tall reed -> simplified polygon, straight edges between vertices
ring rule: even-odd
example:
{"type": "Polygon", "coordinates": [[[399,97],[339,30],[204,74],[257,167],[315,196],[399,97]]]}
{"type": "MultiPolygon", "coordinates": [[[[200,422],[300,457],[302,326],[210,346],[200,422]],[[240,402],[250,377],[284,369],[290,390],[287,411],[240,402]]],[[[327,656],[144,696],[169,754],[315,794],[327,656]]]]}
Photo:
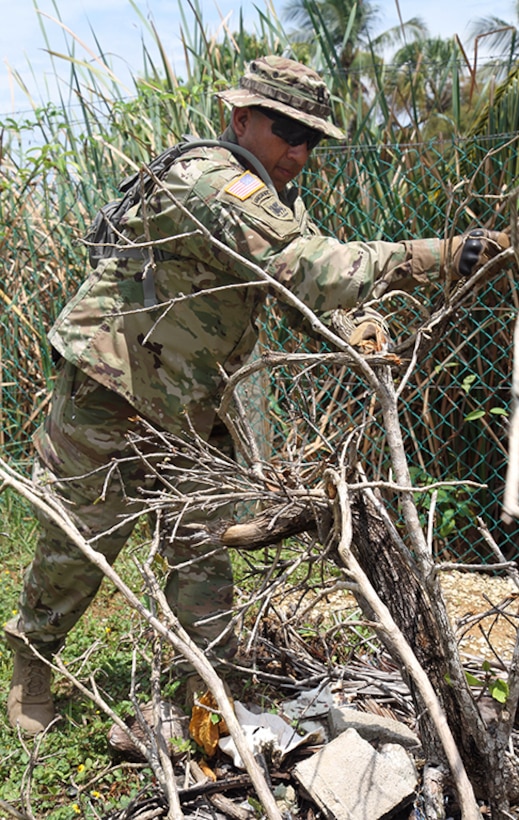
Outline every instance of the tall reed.
{"type": "MultiPolygon", "coordinates": [[[[401,64],[400,74],[375,51],[360,54],[346,72],[317,13],[313,40],[304,42],[285,29],[272,5],[257,13],[256,32],[246,31],[242,19],[236,32],[223,23],[217,35],[208,35],[198,0],[180,3],[182,47],[185,59],[185,78],[177,77],[156,29],[142,16],[134,0],[128,2],[143,26],[142,71],[132,77],[130,89],[118,79],[110,64],[109,52],[97,41],[96,50],[85,54],[75,34],[65,33],[66,51],[59,55],[51,49],[46,27],[60,25],[58,5],[55,20],[41,19],[53,67],[68,93],[59,101],[35,108],[32,118],[21,121],[6,120],[3,124],[0,206],[0,238],[4,272],[0,286],[0,443],[9,456],[21,461],[28,456],[27,441],[46,406],[54,373],[45,334],[63,304],[87,274],[86,251],[80,240],[98,206],[116,195],[117,182],[134,168],[188,133],[214,138],[224,127],[227,114],[214,95],[217,90],[237,83],[246,61],[263,53],[284,53],[309,62],[325,76],[332,90],[335,120],[349,135],[345,143],[319,147],[300,180],[303,195],[316,223],[340,238],[397,240],[464,230],[475,223],[499,228],[509,217],[498,194],[514,189],[518,158],[514,138],[504,138],[495,132],[515,123],[517,106],[516,73],[485,108],[482,97],[471,93],[477,78],[468,69],[469,62],[452,46],[446,63],[434,66],[443,110],[436,110],[435,139],[426,139],[429,107],[420,60],[401,64]],[[471,133],[471,142],[463,141],[463,129],[471,133]],[[447,137],[439,139],[439,122],[447,137]]],[[[458,391],[448,347],[433,351],[406,410],[410,425],[420,432],[421,445],[414,444],[417,461],[432,474],[461,469],[453,463],[461,451],[468,471],[481,462],[475,433],[448,414],[449,394],[438,399],[431,414],[430,386],[443,360],[449,363],[442,378],[458,391]],[[438,441],[452,440],[456,446],[442,449],[444,461],[438,460],[438,441]]],[[[489,406],[503,380],[491,363],[501,361],[498,346],[482,350],[481,340],[464,350],[458,372],[493,373],[481,381],[480,407],[489,406]]],[[[322,418],[356,417],[359,409],[336,391],[322,396],[328,409],[322,418]]],[[[399,337],[418,321],[419,315],[395,310],[394,327],[399,337]]],[[[505,295],[498,289],[484,300],[500,312],[505,295]]],[[[508,341],[508,326],[495,329],[500,348],[508,341]]],[[[377,449],[369,458],[381,458],[383,433],[373,436],[377,449]]],[[[492,463],[491,434],[482,460],[492,463]]],[[[513,287],[505,298],[517,300],[513,287]]],[[[493,90],[482,82],[481,92],[493,90]]]]}

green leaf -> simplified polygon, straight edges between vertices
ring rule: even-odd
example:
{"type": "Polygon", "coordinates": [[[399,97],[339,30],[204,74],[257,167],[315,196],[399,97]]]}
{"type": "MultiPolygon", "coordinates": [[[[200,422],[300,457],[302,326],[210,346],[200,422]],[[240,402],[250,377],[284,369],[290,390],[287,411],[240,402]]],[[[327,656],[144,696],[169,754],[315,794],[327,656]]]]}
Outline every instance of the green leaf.
{"type": "Polygon", "coordinates": [[[459,367],[459,362],[449,362],[451,363],[444,364],[442,363],[435,366],[434,371],[436,375],[440,373],[444,370],[448,368],[454,368],[459,367]]]}
{"type": "Polygon", "coordinates": [[[153,558],[152,564],[153,568],[157,571],[168,572],[169,570],[169,565],[167,560],[163,555],[156,554],[153,558]]]}
{"type": "Polygon", "coordinates": [[[453,532],[456,527],[456,521],[455,517],[451,517],[450,519],[448,518],[443,522],[439,530],[439,533],[442,538],[446,538],[453,532]]]}
{"type": "Polygon", "coordinates": [[[505,704],[508,698],[509,694],[509,687],[505,680],[498,678],[489,684],[489,691],[493,699],[502,704],[505,704]]]}
{"type": "Polygon", "coordinates": [[[489,412],[494,415],[501,415],[508,418],[509,414],[508,413],[504,408],[498,407],[492,407],[489,412]]]}
{"type": "Polygon", "coordinates": [[[465,676],[468,684],[471,686],[481,686],[483,685],[483,681],[482,681],[475,676],[468,672],[465,672],[465,676]]]}
{"type": "Polygon", "coordinates": [[[478,375],[474,374],[470,374],[463,379],[461,387],[467,393],[468,393],[471,387],[476,380],[478,375]]]}
{"type": "Polygon", "coordinates": [[[464,420],[467,421],[471,421],[476,420],[482,417],[486,414],[486,411],[482,409],[477,409],[465,416],[464,420]]]}

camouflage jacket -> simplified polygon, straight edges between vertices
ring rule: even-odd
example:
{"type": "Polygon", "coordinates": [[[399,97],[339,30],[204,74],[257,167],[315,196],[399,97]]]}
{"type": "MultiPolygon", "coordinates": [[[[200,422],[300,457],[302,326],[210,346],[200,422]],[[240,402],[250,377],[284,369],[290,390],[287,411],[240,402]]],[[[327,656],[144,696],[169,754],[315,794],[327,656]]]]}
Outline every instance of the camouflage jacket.
{"type": "MultiPolygon", "coordinates": [[[[243,364],[256,342],[255,319],[268,291],[244,260],[253,262],[288,287],[301,300],[316,311],[328,311],[338,306],[351,307],[372,290],[375,282],[391,287],[437,277],[440,269],[440,243],[436,238],[399,243],[375,242],[343,242],[321,235],[310,219],[293,185],[280,197],[224,147],[194,147],[173,163],[164,180],[164,188],[156,188],[144,201],[127,212],[125,232],[132,242],[160,240],[160,257],[153,274],[157,304],[152,308],[144,308],[142,258],[113,258],[101,261],[63,310],[49,334],[51,343],[63,357],[106,387],[123,396],[142,415],[169,431],[181,432],[187,411],[202,435],[210,428],[222,385],[221,367],[230,374],[243,364]],[[191,213],[220,244],[216,245],[193,224],[191,213]]],[[[229,128],[223,137],[233,140],[229,128]]]]}

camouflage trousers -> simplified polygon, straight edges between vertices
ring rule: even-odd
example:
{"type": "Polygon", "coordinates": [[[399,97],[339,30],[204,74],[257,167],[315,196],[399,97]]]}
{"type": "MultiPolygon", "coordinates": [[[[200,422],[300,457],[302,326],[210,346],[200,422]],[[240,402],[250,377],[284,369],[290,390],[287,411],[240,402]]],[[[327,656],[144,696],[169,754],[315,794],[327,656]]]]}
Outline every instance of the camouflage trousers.
{"type": "MultiPolygon", "coordinates": [[[[123,398],[101,386],[62,359],[48,417],[34,437],[38,455],[34,467],[34,480],[45,485],[48,492],[57,495],[86,539],[95,539],[92,544],[112,565],[131,534],[139,511],[144,508],[138,488],[153,488],[154,479],[129,444],[126,434],[140,424],[133,409],[123,398]]],[[[26,571],[19,603],[18,629],[47,657],[62,647],[66,636],[93,600],[103,579],[103,574],[69,539],[57,524],[38,512],[41,531],[33,561],[26,571]]],[[[162,539],[170,570],[164,589],[169,605],[193,640],[202,648],[214,643],[215,657],[231,657],[235,650],[235,636],[228,627],[231,617],[233,582],[230,560],[226,550],[216,550],[215,545],[206,545],[194,551],[165,533],[162,539]]],[[[192,523],[194,519],[186,517],[181,522],[192,523]]]]}

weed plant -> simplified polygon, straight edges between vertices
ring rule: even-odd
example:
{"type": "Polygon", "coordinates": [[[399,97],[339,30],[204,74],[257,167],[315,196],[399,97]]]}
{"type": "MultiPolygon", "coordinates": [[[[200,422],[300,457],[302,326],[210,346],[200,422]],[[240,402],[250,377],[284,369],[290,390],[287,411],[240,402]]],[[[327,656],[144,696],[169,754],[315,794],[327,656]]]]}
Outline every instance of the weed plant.
{"type": "MultiPolygon", "coordinates": [[[[108,719],[98,708],[63,679],[58,678],[56,705],[61,717],[56,727],[41,740],[23,740],[8,724],[5,708],[5,694],[0,712],[0,799],[19,810],[31,808],[34,817],[70,820],[75,817],[96,818],[95,810],[103,812],[122,805],[150,781],[150,773],[142,766],[134,767],[114,760],[107,743],[108,719]]],[[[130,637],[137,627],[134,616],[122,597],[105,583],[97,599],[69,636],[63,659],[85,684],[94,673],[98,684],[117,713],[124,717],[129,711],[128,695],[131,676],[132,649],[130,637]]],[[[16,613],[23,572],[32,558],[37,532],[34,514],[18,497],[7,491],[0,496],[2,527],[0,538],[0,561],[2,568],[1,620],[3,624],[16,613]]],[[[1,692],[7,693],[12,672],[12,653],[2,641],[0,652],[1,692]]],[[[149,696],[149,683],[141,674],[142,697],[149,696]]],[[[126,575],[132,575],[132,562],[121,562],[126,575]]],[[[0,817],[7,817],[0,802],[0,817]]]]}

